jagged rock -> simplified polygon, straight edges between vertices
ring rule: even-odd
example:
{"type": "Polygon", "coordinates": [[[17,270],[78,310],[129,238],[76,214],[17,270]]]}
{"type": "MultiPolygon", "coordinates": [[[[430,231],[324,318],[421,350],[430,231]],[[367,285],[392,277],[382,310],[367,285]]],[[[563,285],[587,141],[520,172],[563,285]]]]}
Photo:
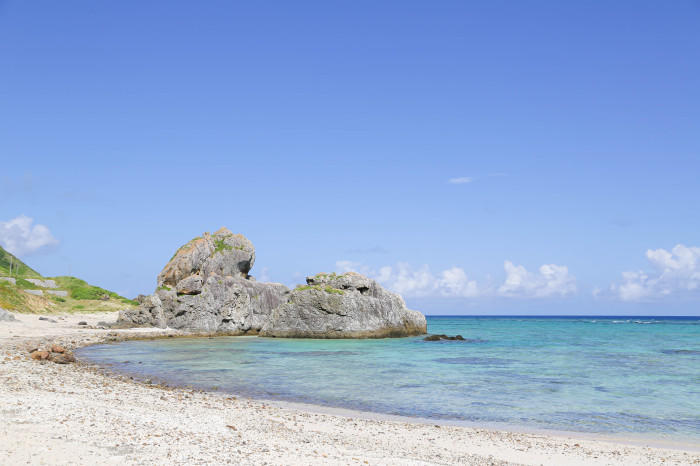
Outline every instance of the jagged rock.
{"type": "Polygon", "coordinates": [[[15,316],[11,313],[4,309],[0,308],[0,322],[5,321],[9,322],[10,321],[16,321],[16,320],[15,316]]]}
{"type": "Polygon", "coordinates": [[[385,290],[373,280],[355,273],[318,275],[307,279],[307,286],[300,287],[291,292],[282,284],[257,282],[249,274],[255,258],[255,251],[251,242],[242,235],[235,235],[224,227],[212,235],[206,233],[179,248],[157,277],[158,287],[153,295],[139,298],[139,308],[121,311],[115,327],[152,326],[198,332],[234,334],[255,334],[260,332],[266,336],[336,338],[367,338],[394,337],[423,334],[426,330],[426,320],[422,314],[407,309],[402,298],[385,290]]]}
{"type": "Polygon", "coordinates": [[[202,290],[203,282],[201,275],[192,275],[192,276],[185,278],[178,282],[176,286],[176,290],[178,294],[182,294],[191,295],[200,294],[202,290]]]}
{"type": "Polygon", "coordinates": [[[284,302],[289,291],[284,285],[273,283],[263,283],[252,280],[248,273],[254,263],[255,253],[252,243],[242,235],[232,233],[225,227],[212,234],[206,233],[201,237],[195,238],[179,249],[157,277],[158,288],[152,296],[142,298],[140,306],[135,309],[121,311],[117,326],[146,326],[167,327],[191,331],[234,334],[257,333],[275,307],[284,302]]]}
{"type": "Polygon", "coordinates": [[[254,247],[250,241],[242,235],[233,233],[224,227],[213,234],[205,233],[200,237],[194,239],[178,249],[174,255],[158,276],[158,287],[166,287],[175,288],[180,281],[192,275],[200,273],[203,284],[212,273],[223,276],[239,276],[246,279],[254,263],[255,257],[254,247]]]}
{"type": "Polygon", "coordinates": [[[350,272],[341,275],[331,274],[321,274],[307,278],[307,285],[298,287],[291,292],[286,302],[274,310],[270,318],[260,332],[260,336],[304,338],[367,338],[400,337],[426,333],[426,319],[421,313],[407,309],[401,297],[384,289],[375,281],[356,273],[350,272]]]}

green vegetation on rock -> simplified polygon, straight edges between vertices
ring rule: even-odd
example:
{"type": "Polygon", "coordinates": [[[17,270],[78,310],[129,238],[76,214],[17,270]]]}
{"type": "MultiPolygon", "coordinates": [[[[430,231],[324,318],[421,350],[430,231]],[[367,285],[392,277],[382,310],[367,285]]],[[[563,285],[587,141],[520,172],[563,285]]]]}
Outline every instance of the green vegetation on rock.
{"type": "Polygon", "coordinates": [[[215,239],[214,242],[215,248],[213,254],[212,252],[212,256],[217,253],[220,252],[227,250],[231,250],[234,248],[230,245],[226,244],[224,240],[222,239],[215,239]]]}
{"type": "Polygon", "coordinates": [[[320,273],[316,274],[313,278],[318,279],[330,279],[332,280],[343,276],[345,274],[337,274],[334,272],[330,272],[332,273],[320,273]]]}
{"type": "Polygon", "coordinates": [[[338,289],[328,286],[323,287],[319,285],[303,285],[298,287],[294,290],[304,291],[302,290],[307,290],[311,289],[319,291],[324,291],[327,293],[342,295],[345,294],[343,290],[338,289]]]}

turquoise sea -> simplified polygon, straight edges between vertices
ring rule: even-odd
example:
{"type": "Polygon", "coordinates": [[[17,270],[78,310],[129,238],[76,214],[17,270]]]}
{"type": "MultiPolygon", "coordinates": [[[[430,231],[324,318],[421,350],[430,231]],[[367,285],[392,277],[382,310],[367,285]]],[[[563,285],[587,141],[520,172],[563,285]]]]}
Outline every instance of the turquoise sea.
{"type": "Polygon", "coordinates": [[[292,401],[423,418],[487,424],[504,424],[525,428],[623,434],[650,434],[656,437],[700,440],[700,317],[428,317],[429,333],[461,334],[467,341],[425,342],[421,337],[373,340],[312,340],[245,337],[186,338],[128,342],[87,347],[77,351],[80,358],[138,378],[148,378],[172,384],[224,391],[251,397],[292,401]]]}

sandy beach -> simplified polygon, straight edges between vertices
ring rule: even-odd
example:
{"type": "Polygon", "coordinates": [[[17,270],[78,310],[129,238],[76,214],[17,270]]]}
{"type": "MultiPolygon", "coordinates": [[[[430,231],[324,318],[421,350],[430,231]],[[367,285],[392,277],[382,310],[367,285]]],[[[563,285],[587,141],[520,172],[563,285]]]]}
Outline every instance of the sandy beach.
{"type": "Polygon", "coordinates": [[[269,403],[228,394],[149,385],[108,373],[84,363],[62,365],[30,359],[28,350],[59,344],[69,349],[101,342],[178,333],[151,329],[109,330],[96,328],[98,321],[114,321],[116,313],[47,315],[56,322],[40,320],[37,314],[16,314],[17,322],[0,322],[0,455],[4,464],[531,464],[700,464],[700,446],[689,444],[663,446],[571,434],[551,434],[512,432],[458,426],[429,424],[408,419],[388,419],[368,414],[317,409],[282,403],[269,403]]]}

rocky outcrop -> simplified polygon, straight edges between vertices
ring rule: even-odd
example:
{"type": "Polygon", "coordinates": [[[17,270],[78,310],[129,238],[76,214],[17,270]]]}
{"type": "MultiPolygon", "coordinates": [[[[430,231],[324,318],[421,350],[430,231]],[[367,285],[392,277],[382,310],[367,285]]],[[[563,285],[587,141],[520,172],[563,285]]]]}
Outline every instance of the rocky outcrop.
{"type": "Polygon", "coordinates": [[[424,334],[426,330],[426,319],[421,313],[407,309],[402,297],[384,289],[375,281],[356,273],[351,272],[340,275],[332,274],[321,274],[307,278],[307,285],[298,287],[291,292],[286,302],[274,310],[270,318],[260,332],[260,336],[304,338],[368,338],[399,337],[424,334]]]}
{"type": "Polygon", "coordinates": [[[0,322],[5,321],[16,321],[16,319],[14,315],[4,309],[0,308],[0,322]]]}
{"type": "Polygon", "coordinates": [[[355,273],[337,274],[321,274],[307,278],[307,284],[291,291],[282,284],[257,282],[249,274],[255,259],[255,251],[251,242],[243,236],[223,228],[212,234],[206,233],[179,248],[157,277],[157,290],[151,296],[138,296],[139,307],[121,312],[116,326],[152,326],[198,332],[238,335],[253,334],[276,337],[331,338],[368,338],[397,337],[422,334],[426,332],[426,319],[421,313],[407,309],[402,298],[384,289],[375,281],[355,273]]]}
{"type": "Polygon", "coordinates": [[[27,278],[26,281],[30,282],[36,286],[44,288],[57,288],[57,284],[54,280],[46,279],[47,280],[37,279],[27,278]]]}
{"type": "Polygon", "coordinates": [[[140,298],[140,306],[132,310],[122,311],[117,324],[121,326],[146,326],[167,327],[198,332],[237,334],[255,334],[260,330],[274,308],[286,301],[286,296],[290,290],[282,284],[257,282],[249,274],[255,259],[255,251],[251,242],[243,236],[223,228],[213,234],[206,233],[201,237],[193,239],[178,250],[158,276],[158,288],[153,295],[140,298]]]}
{"type": "Polygon", "coordinates": [[[159,287],[167,287],[174,288],[183,280],[196,275],[200,277],[203,284],[211,274],[222,276],[233,276],[248,279],[248,273],[254,264],[255,254],[253,244],[242,235],[233,233],[224,227],[213,234],[204,233],[202,237],[197,237],[178,249],[174,255],[158,276],[157,283],[159,287]]]}

